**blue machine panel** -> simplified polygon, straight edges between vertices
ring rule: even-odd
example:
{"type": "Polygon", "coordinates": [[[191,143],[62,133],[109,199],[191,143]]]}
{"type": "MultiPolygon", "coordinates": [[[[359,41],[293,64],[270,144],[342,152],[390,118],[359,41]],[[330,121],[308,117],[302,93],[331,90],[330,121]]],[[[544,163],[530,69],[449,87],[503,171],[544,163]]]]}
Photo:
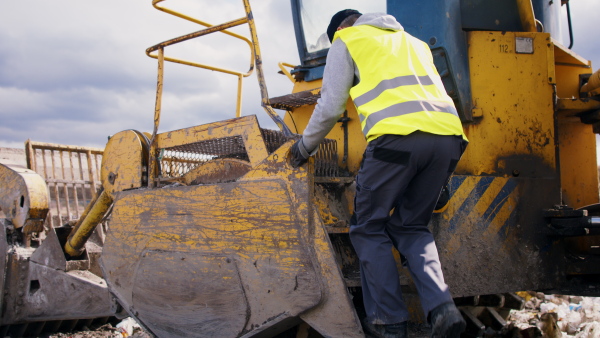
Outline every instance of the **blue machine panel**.
{"type": "Polygon", "coordinates": [[[400,0],[387,0],[387,11],[400,22],[408,33],[428,43],[434,56],[434,62],[442,78],[446,90],[453,99],[463,122],[469,122],[473,120],[472,113],[472,107],[467,50],[466,35],[462,28],[460,0],[420,0],[416,1],[400,0]]]}

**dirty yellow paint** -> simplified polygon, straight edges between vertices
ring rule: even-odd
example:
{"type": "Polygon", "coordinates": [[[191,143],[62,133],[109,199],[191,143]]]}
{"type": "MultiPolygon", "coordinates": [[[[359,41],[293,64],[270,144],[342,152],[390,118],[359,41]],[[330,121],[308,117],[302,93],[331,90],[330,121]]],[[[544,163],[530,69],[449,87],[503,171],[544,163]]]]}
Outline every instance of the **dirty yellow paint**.
{"type": "Polygon", "coordinates": [[[562,117],[558,119],[560,171],[563,204],[567,205],[574,208],[579,208],[588,205],[594,204],[599,202],[598,182],[598,173],[596,147],[596,137],[592,130],[592,126],[581,123],[578,118],[570,118],[562,117]]]}
{"type": "Polygon", "coordinates": [[[580,74],[592,74],[591,62],[584,59],[565,47],[553,40],[557,83],[557,123],[561,184],[563,203],[572,207],[577,208],[599,202],[596,144],[596,139],[591,125],[583,124],[577,114],[588,111],[600,109],[600,102],[592,100],[579,100],[580,90],[580,74]]]}
{"type": "Polygon", "coordinates": [[[457,172],[476,175],[487,174],[505,174],[514,170],[526,170],[526,168],[501,168],[501,159],[519,155],[525,155],[538,161],[537,166],[543,166],[552,172],[556,167],[554,136],[554,111],[552,99],[554,79],[553,49],[549,34],[540,33],[492,32],[474,32],[467,32],[469,47],[469,59],[472,95],[474,106],[482,116],[473,123],[465,126],[465,132],[471,142],[458,166],[457,172]],[[516,53],[516,38],[531,39],[533,54],[516,53]]]}
{"type": "MultiPolygon", "coordinates": [[[[264,299],[267,289],[283,288],[292,291],[297,276],[315,276],[313,263],[308,259],[305,234],[300,224],[306,225],[308,221],[295,211],[300,209],[291,197],[292,193],[281,180],[264,179],[229,184],[196,186],[121,193],[115,205],[110,237],[105,247],[103,259],[110,274],[120,274],[122,263],[138,257],[143,250],[178,251],[210,254],[225,254],[238,262],[241,275],[248,288],[249,302],[272,302],[276,304],[289,304],[290,300],[276,299],[270,301],[264,299]],[[268,274],[260,274],[260,265],[265,265],[280,277],[274,278],[268,274]]],[[[260,315],[261,311],[253,312],[253,320],[265,322],[281,305],[263,309],[271,315],[264,317],[260,315]]],[[[120,280],[121,285],[129,283],[127,279],[136,275],[126,270],[120,280]]],[[[297,286],[312,294],[320,289],[308,284],[297,286]]],[[[312,297],[309,304],[316,305],[320,299],[312,297]]],[[[160,266],[156,266],[156,271],[160,271],[160,266]]],[[[206,271],[210,274],[218,271],[206,271]]]]}
{"type": "Polygon", "coordinates": [[[64,247],[65,252],[72,257],[78,257],[83,253],[85,244],[97,226],[105,215],[114,200],[107,191],[103,191],[100,195],[86,207],[85,211],[79,219],[69,235],[67,242],[64,247]]]}
{"type": "MultiPolygon", "coordinates": [[[[444,247],[447,254],[452,255],[459,250],[465,237],[471,234],[477,226],[477,223],[482,221],[482,217],[486,212],[492,202],[499,193],[506,183],[506,179],[496,178],[490,184],[480,198],[476,200],[474,205],[468,209],[468,214],[463,216],[464,223],[457,234],[451,237],[451,238],[444,247]]],[[[447,211],[442,214],[443,219],[449,220],[457,214],[458,209],[462,206],[466,199],[479,182],[479,178],[475,176],[469,176],[460,187],[460,188],[453,196],[449,204],[447,211]]],[[[493,223],[503,225],[506,219],[494,219],[493,223]]],[[[486,231],[490,231],[493,227],[490,225],[486,231]]]]}
{"type": "Polygon", "coordinates": [[[137,133],[131,130],[126,130],[113,135],[109,140],[105,148],[101,169],[101,179],[104,190],[112,197],[114,192],[129,189],[142,187],[144,183],[142,179],[143,171],[143,158],[149,155],[143,153],[142,141],[137,133]]]}
{"type": "Polygon", "coordinates": [[[478,177],[474,176],[468,176],[462,186],[470,187],[470,189],[461,189],[455,192],[451,200],[452,203],[449,203],[446,211],[441,214],[444,219],[448,220],[454,215],[455,215],[458,209],[464,202],[469,195],[470,191],[474,186],[478,180],[478,177]]]}
{"type": "Polygon", "coordinates": [[[207,124],[163,133],[157,135],[157,139],[158,149],[168,148],[180,145],[221,138],[235,136],[240,136],[244,139],[244,143],[252,166],[256,165],[267,157],[268,153],[260,132],[259,124],[255,115],[251,115],[234,119],[207,124]]]}
{"type": "Polygon", "coordinates": [[[531,0],[517,0],[517,4],[520,20],[523,27],[525,31],[530,32],[537,32],[536,21],[532,4],[531,0]]]}
{"type": "MultiPolygon", "coordinates": [[[[591,66],[591,61],[585,59],[575,53],[559,43],[557,40],[552,39],[552,44],[554,52],[554,60],[556,78],[557,92],[558,98],[570,99],[572,102],[574,98],[579,98],[580,84],[579,74],[592,74],[593,70],[591,66]]],[[[600,103],[596,102],[596,106],[600,103]]]]}
{"type": "MultiPolygon", "coordinates": [[[[166,149],[198,142],[235,137],[241,138],[248,156],[247,171],[229,182],[194,185],[194,177],[221,171],[224,165],[215,163],[193,170],[180,180],[189,186],[165,186],[158,189],[127,189],[141,187],[139,140],[126,133],[113,141],[129,148],[113,158],[110,170],[119,174],[110,191],[116,197],[110,230],[104,249],[103,262],[111,286],[120,301],[139,310],[135,296],[141,280],[152,274],[160,276],[157,280],[144,280],[144,287],[151,289],[167,278],[201,294],[203,286],[216,287],[223,285],[236,304],[222,302],[223,309],[232,309],[231,320],[248,332],[262,325],[272,325],[283,318],[298,316],[315,328],[348,336],[362,334],[329,236],[346,236],[330,229],[344,219],[332,211],[331,201],[315,192],[315,184],[337,184],[349,201],[353,195],[348,181],[314,177],[314,158],[298,169],[290,166],[290,148],[296,140],[289,139],[272,153],[268,152],[255,115],[157,134],[155,149],[166,149]],[[195,268],[189,280],[172,276],[173,264],[195,268]]],[[[475,121],[464,128],[471,142],[456,172],[466,174],[445,211],[439,215],[442,260],[451,260],[469,251],[465,244],[491,245],[495,248],[478,252],[497,254],[504,262],[510,259],[510,248],[520,239],[514,236],[516,211],[522,202],[519,189],[537,179],[557,182],[560,168],[565,199],[577,205],[593,200],[597,190],[581,192],[589,186],[571,180],[583,162],[585,179],[592,177],[591,136],[587,134],[589,127],[573,121],[572,112],[589,108],[590,104],[570,103],[559,98],[573,93],[574,79],[568,69],[556,66],[559,59],[581,61],[553,43],[548,33],[468,32],[469,56],[475,121]],[[519,38],[531,42],[532,53],[516,51],[519,38]],[[553,99],[557,92],[559,96],[556,108],[553,99]]],[[[352,101],[347,101],[347,124],[339,122],[326,137],[337,141],[338,164],[352,175],[357,173],[366,143],[352,101]]],[[[295,134],[303,133],[315,107],[314,103],[286,112],[284,122],[295,134]]],[[[295,81],[294,92],[310,91],[319,94],[321,80],[309,82],[295,81]]],[[[150,321],[156,308],[149,307],[138,315],[143,320],[150,321]]],[[[494,273],[504,275],[505,264],[498,263],[494,273]]],[[[463,277],[454,272],[449,283],[459,283],[463,277]]],[[[475,262],[456,259],[456,266],[475,262]]],[[[197,314],[191,311],[189,321],[198,321],[197,314]]],[[[161,183],[153,171],[149,181],[161,183]]],[[[542,184],[538,181],[533,184],[536,189],[542,184]]],[[[476,270],[470,265],[464,270],[476,270]]],[[[531,24],[531,16],[524,19],[531,24]]]]}
{"type": "MultiPolygon", "coordinates": [[[[109,281],[124,304],[135,304],[135,294],[142,283],[145,290],[165,279],[174,279],[166,272],[175,264],[194,264],[200,266],[195,270],[200,276],[184,283],[211,283],[205,276],[214,276],[226,286],[243,290],[245,301],[253,309],[247,320],[246,330],[269,322],[281,320],[280,315],[296,316],[302,313],[306,321],[326,332],[346,332],[348,336],[361,336],[360,324],[357,319],[320,214],[316,213],[318,202],[321,210],[327,209],[327,201],[317,201],[314,195],[313,159],[305,166],[293,168],[290,163],[290,148],[295,140],[290,140],[268,155],[255,115],[158,134],[156,138],[158,148],[170,148],[178,145],[235,136],[241,137],[249,157],[248,170],[236,182],[114,191],[115,201],[109,233],[104,247],[103,262],[109,281]],[[239,279],[233,277],[231,270],[220,270],[223,266],[215,256],[234,263],[239,279]],[[345,308],[333,321],[322,313],[345,308]],[[150,261],[156,281],[146,278],[150,271],[142,267],[148,265],[150,261]]],[[[152,311],[138,314],[142,321],[155,315],[152,311]]],[[[196,170],[185,183],[192,184],[191,178],[202,170],[196,170]]],[[[183,315],[197,316],[194,312],[183,315]]],[[[221,170],[218,165],[211,170],[221,170]]]]}
{"type": "Polygon", "coordinates": [[[317,329],[324,329],[323,332],[334,332],[341,337],[363,337],[362,327],[359,320],[347,291],[345,283],[329,238],[323,224],[318,217],[318,213],[314,209],[313,214],[313,218],[316,222],[315,233],[308,244],[314,247],[321,275],[323,276],[324,285],[323,290],[325,301],[318,306],[302,314],[301,318],[310,325],[317,329]],[[336,316],[330,316],[333,312],[336,316]]]}
{"type": "Polygon", "coordinates": [[[38,232],[43,230],[43,226],[48,210],[49,197],[48,196],[48,189],[43,178],[33,171],[18,165],[0,163],[0,209],[16,228],[20,228],[25,226],[31,228],[25,230],[38,232]]]}

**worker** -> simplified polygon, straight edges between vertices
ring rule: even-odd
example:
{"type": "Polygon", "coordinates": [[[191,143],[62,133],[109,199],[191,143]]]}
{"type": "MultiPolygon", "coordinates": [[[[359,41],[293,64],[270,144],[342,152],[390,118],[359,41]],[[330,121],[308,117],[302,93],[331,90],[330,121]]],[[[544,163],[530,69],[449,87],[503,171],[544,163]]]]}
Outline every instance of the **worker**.
{"type": "Polygon", "coordinates": [[[320,98],[301,138],[291,148],[292,165],[296,167],[302,165],[317,152],[318,146],[344,112],[349,95],[358,111],[363,133],[368,142],[356,180],[356,193],[354,203],[356,223],[350,225],[350,239],[359,257],[363,297],[366,316],[363,325],[365,331],[380,337],[406,337],[409,314],[402,298],[398,271],[392,250],[393,245],[405,257],[434,337],[459,337],[466,324],[454,303],[444,278],[433,236],[427,227],[441,190],[455,168],[467,144],[460,120],[452,100],[446,93],[440,77],[435,68],[431,52],[426,44],[406,33],[393,16],[379,13],[362,14],[355,10],[348,9],[335,13],[326,32],[332,44],[328,52],[320,98]]]}

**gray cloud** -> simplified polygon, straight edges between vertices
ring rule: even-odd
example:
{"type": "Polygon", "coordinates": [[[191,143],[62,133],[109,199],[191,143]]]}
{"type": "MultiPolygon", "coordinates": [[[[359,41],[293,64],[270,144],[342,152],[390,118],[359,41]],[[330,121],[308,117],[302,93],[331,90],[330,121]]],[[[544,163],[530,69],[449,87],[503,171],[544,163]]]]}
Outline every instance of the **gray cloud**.
{"type": "MultiPolygon", "coordinates": [[[[26,138],[44,142],[103,147],[108,136],[124,129],[152,130],[154,109],[157,61],[145,56],[145,49],[159,42],[198,30],[199,26],[155,10],[148,1],[107,0],[99,2],[60,0],[6,0],[0,14],[0,146],[21,147],[26,138]]],[[[165,68],[165,82],[160,131],[166,131],[235,117],[236,80],[234,76],[168,63],[165,68]]],[[[285,76],[278,74],[278,61],[299,64],[289,2],[278,0],[263,0],[252,2],[263,57],[265,74],[270,97],[291,93],[292,84],[285,76]]],[[[167,49],[167,56],[185,56],[191,60],[245,72],[249,64],[249,49],[244,43],[216,34],[167,49]]],[[[593,61],[596,69],[600,66],[600,45],[593,35],[596,15],[600,9],[597,0],[572,1],[576,52],[593,61]]],[[[200,2],[166,1],[162,3],[194,17],[216,24],[244,16],[240,0],[221,0],[200,2]]],[[[276,128],[261,106],[256,76],[244,80],[243,114],[257,114],[262,127],[276,128]]],[[[248,37],[246,26],[233,30],[248,37]]]]}
{"type": "MultiPolygon", "coordinates": [[[[571,1],[570,3],[574,41],[573,50],[585,58],[591,60],[595,71],[600,68],[600,41],[597,41],[600,37],[597,32],[597,17],[600,10],[600,1],[596,0],[579,0],[577,1],[571,1]]],[[[569,38],[567,26],[566,9],[563,9],[563,32],[564,45],[569,46],[569,38]]]]}
{"type": "MultiPolygon", "coordinates": [[[[4,51],[0,54],[0,146],[22,147],[22,142],[29,138],[43,142],[98,146],[104,146],[107,136],[124,129],[152,130],[154,110],[157,61],[146,56],[145,49],[159,42],[201,29],[201,27],[155,10],[148,2],[127,2],[112,0],[95,3],[58,0],[51,2],[37,0],[24,2],[9,0],[0,14],[0,45],[4,51]]],[[[170,130],[234,117],[237,80],[234,76],[168,63],[165,67],[165,77],[161,131],[170,130]]],[[[272,40],[261,34],[263,53],[273,53],[273,57],[264,57],[267,80],[275,84],[273,92],[281,87],[280,95],[291,91],[291,82],[283,86],[269,79],[283,76],[276,74],[278,61],[297,63],[292,27],[273,30],[269,28],[291,22],[290,9],[276,1],[264,1],[253,7],[257,25],[267,31],[287,32],[292,39],[284,36],[272,40]],[[277,16],[271,12],[270,5],[278,9],[277,16]]],[[[247,44],[227,37],[210,36],[167,49],[167,55],[177,57],[184,55],[192,61],[245,72],[249,67],[250,53],[247,44]]],[[[174,9],[214,24],[244,16],[240,2],[227,0],[203,4],[173,1],[174,9]]],[[[255,78],[246,78],[243,111],[262,114],[255,78]]],[[[235,30],[246,36],[249,29],[239,27],[235,30]]]]}

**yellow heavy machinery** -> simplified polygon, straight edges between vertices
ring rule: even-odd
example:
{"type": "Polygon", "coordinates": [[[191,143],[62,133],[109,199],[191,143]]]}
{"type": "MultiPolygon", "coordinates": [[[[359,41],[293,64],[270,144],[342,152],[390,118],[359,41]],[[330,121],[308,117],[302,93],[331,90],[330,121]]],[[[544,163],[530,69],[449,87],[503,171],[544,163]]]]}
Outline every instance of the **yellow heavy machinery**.
{"type": "MultiPolygon", "coordinates": [[[[127,130],[114,134],[106,144],[101,163],[101,189],[73,226],[43,227],[45,188],[33,172],[0,164],[2,209],[7,219],[3,226],[16,240],[1,239],[7,252],[23,250],[31,237],[38,241],[19,260],[11,253],[6,260],[1,323],[8,332],[31,332],[30,322],[130,315],[156,336],[207,336],[230,337],[275,336],[283,333],[301,336],[362,337],[359,266],[348,236],[352,213],[353,183],[365,145],[357,115],[352,103],[306,167],[294,168],[289,163],[291,145],[307,124],[319,96],[327,46],[320,37],[333,13],[351,6],[363,12],[384,11],[397,17],[408,32],[429,43],[444,84],[459,110],[470,144],[451,180],[449,203],[430,223],[438,245],[446,280],[469,323],[468,334],[481,337],[484,327],[501,328],[503,310],[523,306],[511,292],[535,289],[566,294],[599,294],[600,282],[598,178],[594,132],[600,131],[598,73],[593,74],[591,63],[557,41],[560,3],[531,0],[424,0],[417,2],[396,1],[291,1],[301,66],[281,64],[281,70],[294,84],[293,94],[269,99],[263,76],[261,54],[249,2],[243,0],[246,16],[215,26],[164,7],[161,0],[153,0],[153,7],[207,28],[151,46],[146,53],[158,60],[158,88],[152,133],[127,130]],[[241,80],[256,69],[262,96],[262,106],[280,130],[262,129],[255,115],[241,116],[239,106],[234,119],[159,133],[164,61],[221,71],[239,77],[238,103],[241,95],[241,80]],[[246,73],[218,68],[166,56],[168,46],[218,32],[247,41],[251,51],[250,67],[246,73]],[[37,313],[31,309],[43,303],[44,296],[66,284],[79,294],[65,293],[67,311],[37,313]],[[250,27],[250,39],[231,32],[230,28],[244,24],[250,27]],[[76,272],[84,276],[85,290],[68,281],[76,272]],[[82,304],[93,304],[98,308],[82,316],[82,304]],[[105,235],[97,236],[101,221],[109,225],[105,235]],[[273,108],[286,111],[283,120],[273,108]],[[93,247],[89,238],[100,238],[93,247]]],[[[402,284],[415,321],[423,321],[415,290],[398,254],[402,284]]],[[[47,298],[47,305],[60,300],[47,298]]]]}
{"type": "Polygon", "coordinates": [[[98,174],[101,161],[102,149],[63,146],[27,141],[26,145],[27,165],[15,160],[0,163],[0,246],[0,290],[1,315],[0,320],[0,335],[14,337],[37,336],[44,332],[67,331],[80,327],[105,324],[120,311],[120,307],[110,294],[98,264],[103,238],[103,225],[98,226],[94,234],[85,245],[85,253],[73,261],[64,254],[63,245],[71,229],[69,223],[83,215],[84,207],[93,199],[100,182],[98,174]]]}

